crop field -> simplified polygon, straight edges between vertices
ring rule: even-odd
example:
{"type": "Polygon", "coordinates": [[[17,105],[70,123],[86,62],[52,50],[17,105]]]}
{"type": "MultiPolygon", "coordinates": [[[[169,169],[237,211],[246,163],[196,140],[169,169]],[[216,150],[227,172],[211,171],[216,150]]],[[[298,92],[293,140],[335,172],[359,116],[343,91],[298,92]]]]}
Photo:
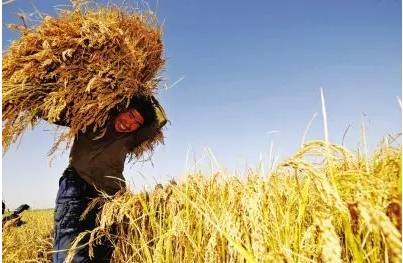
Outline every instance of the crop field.
{"type": "Polygon", "coordinates": [[[14,227],[7,224],[3,225],[2,246],[2,258],[3,262],[51,262],[52,253],[51,255],[53,236],[53,209],[49,209],[45,210],[40,210],[26,211],[22,213],[22,220],[26,223],[19,227],[14,227]]]}
{"type": "MultiPolygon", "coordinates": [[[[102,199],[94,201],[106,203],[99,216],[100,226],[90,233],[82,233],[79,238],[89,237],[90,248],[101,238],[109,238],[114,245],[113,262],[402,262],[401,233],[401,146],[385,141],[381,142],[378,148],[368,155],[361,151],[350,151],[341,146],[323,141],[312,141],[307,143],[288,159],[280,163],[270,173],[258,168],[251,169],[241,178],[219,170],[208,174],[195,171],[179,181],[157,186],[153,192],[121,193],[109,200],[102,199]]],[[[3,232],[3,262],[49,262],[52,251],[52,230],[53,210],[24,212],[23,219],[28,222],[20,227],[4,227],[3,232]]]]}

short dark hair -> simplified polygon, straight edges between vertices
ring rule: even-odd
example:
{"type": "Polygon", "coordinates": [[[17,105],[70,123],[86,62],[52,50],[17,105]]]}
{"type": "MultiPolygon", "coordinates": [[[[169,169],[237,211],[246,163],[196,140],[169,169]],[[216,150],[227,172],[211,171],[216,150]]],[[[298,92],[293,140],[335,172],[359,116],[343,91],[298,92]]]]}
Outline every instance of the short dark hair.
{"type": "Polygon", "coordinates": [[[147,125],[152,122],[155,118],[155,114],[151,97],[147,97],[143,96],[144,97],[133,97],[130,102],[127,108],[125,109],[132,108],[137,109],[144,119],[144,125],[147,125]]]}

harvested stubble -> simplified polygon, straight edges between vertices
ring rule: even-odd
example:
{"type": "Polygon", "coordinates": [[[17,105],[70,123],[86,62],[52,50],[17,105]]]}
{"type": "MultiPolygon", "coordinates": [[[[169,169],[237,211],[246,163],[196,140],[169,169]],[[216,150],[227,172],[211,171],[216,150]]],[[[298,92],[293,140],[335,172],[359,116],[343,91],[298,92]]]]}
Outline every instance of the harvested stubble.
{"type": "Polygon", "coordinates": [[[251,171],[246,181],[219,173],[207,177],[201,173],[192,174],[181,184],[172,183],[164,187],[158,187],[151,193],[121,193],[105,203],[99,218],[100,224],[98,228],[80,236],[91,235],[92,244],[101,238],[109,238],[114,244],[113,262],[401,262],[401,230],[399,224],[401,218],[401,192],[401,148],[384,144],[369,158],[351,153],[343,147],[318,141],[307,143],[293,158],[282,163],[276,172],[264,175],[260,171],[251,171]],[[394,209],[389,209],[392,204],[394,209]]]}
{"type": "MultiPolygon", "coordinates": [[[[162,31],[153,13],[124,10],[116,7],[102,7],[97,9],[81,8],[61,11],[57,17],[46,16],[40,24],[32,28],[18,25],[11,25],[12,28],[21,32],[21,37],[12,43],[3,56],[3,97],[2,101],[3,117],[3,146],[5,150],[20,137],[26,128],[35,126],[41,118],[53,123],[62,118],[64,122],[69,124],[70,129],[60,135],[53,148],[52,153],[61,142],[69,141],[80,132],[89,129],[102,130],[112,110],[125,108],[134,96],[148,96],[156,94],[162,68],[165,62],[163,55],[162,31]]],[[[147,150],[151,150],[154,144],[162,140],[162,133],[159,133],[133,151],[137,157],[147,150]]]]}

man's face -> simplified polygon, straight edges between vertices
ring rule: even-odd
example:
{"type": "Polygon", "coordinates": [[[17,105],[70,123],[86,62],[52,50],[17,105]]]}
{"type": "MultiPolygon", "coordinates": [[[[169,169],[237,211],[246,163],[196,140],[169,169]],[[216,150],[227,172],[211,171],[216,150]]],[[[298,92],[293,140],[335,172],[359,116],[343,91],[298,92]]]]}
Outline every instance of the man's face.
{"type": "Polygon", "coordinates": [[[144,122],[144,118],[141,115],[136,109],[132,108],[130,108],[123,112],[119,113],[115,120],[114,126],[116,131],[119,132],[133,132],[137,130],[144,122]]]}

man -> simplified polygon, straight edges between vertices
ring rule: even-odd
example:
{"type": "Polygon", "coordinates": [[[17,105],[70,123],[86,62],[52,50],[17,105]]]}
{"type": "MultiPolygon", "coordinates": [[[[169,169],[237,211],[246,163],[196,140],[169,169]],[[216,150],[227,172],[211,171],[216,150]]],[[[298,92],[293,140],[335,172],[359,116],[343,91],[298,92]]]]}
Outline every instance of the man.
{"type": "MultiPolygon", "coordinates": [[[[126,155],[137,146],[157,133],[167,122],[164,111],[155,98],[134,98],[126,110],[112,115],[106,126],[103,136],[98,139],[100,135],[90,131],[79,135],[74,142],[70,154],[70,165],[64,172],[59,182],[59,189],[56,200],[53,261],[57,263],[64,262],[71,244],[80,232],[94,229],[96,225],[96,214],[102,207],[96,207],[80,222],[80,217],[90,201],[99,195],[101,191],[111,195],[125,187],[123,172],[126,155]]],[[[90,259],[88,253],[88,246],[82,246],[77,249],[73,262],[109,262],[113,248],[104,240],[102,245],[96,245],[94,252],[94,259],[90,259]]],[[[81,243],[85,243],[88,239],[81,243]]]]}

